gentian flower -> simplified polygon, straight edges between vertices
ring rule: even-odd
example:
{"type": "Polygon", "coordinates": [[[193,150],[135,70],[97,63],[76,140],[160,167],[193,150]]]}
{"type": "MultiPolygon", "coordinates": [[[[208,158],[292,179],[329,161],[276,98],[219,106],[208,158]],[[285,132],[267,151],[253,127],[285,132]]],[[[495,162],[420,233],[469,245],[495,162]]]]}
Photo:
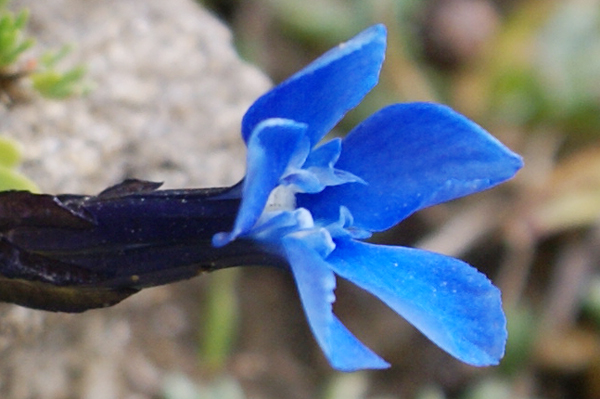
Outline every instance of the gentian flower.
{"type": "Polygon", "coordinates": [[[343,371],[389,367],[387,363],[358,340],[332,312],[337,275],[375,295],[451,355],[471,365],[481,366],[497,364],[503,355],[507,336],[500,292],[484,275],[460,260],[418,249],[370,244],[362,241],[373,233],[386,230],[420,209],[486,189],[511,178],[522,165],[522,160],[476,124],[445,106],[427,103],[395,104],[382,109],[357,126],[342,140],[336,138],[320,145],[323,138],[349,110],[356,106],[377,81],[385,53],[386,30],[378,24],[333,49],[258,99],[245,114],[242,124],[242,136],[247,146],[247,173],[241,188],[241,203],[232,230],[214,235],[213,243],[217,247],[225,247],[241,240],[249,240],[259,244],[267,251],[285,259],[294,277],[308,322],[317,341],[332,366],[343,371]]]}
{"type": "Polygon", "coordinates": [[[34,194],[22,191],[0,192],[0,300],[42,310],[76,312],[113,305],[146,287],[166,284],[223,268],[258,264],[286,268],[293,274],[311,330],[333,368],[346,371],[389,366],[354,336],[332,313],[336,276],[344,278],[378,297],[448,353],[469,364],[480,366],[497,364],[505,351],[506,331],[500,293],[484,275],[460,260],[418,249],[370,244],[363,241],[374,232],[384,231],[420,209],[492,187],[512,177],[523,164],[517,156],[473,122],[442,105],[426,103],[395,104],[382,109],[357,126],[345,138],[319,143],[349,109],[354,108],[377,82],[385,51],[386,31],[378,24],[334,49],[258,99],[244,115],[241,134],[247,146],[247,175],[240,184],[224,188],[157,190],[161,184],[131,179],[109,188],[96,196],[34,194]]]}

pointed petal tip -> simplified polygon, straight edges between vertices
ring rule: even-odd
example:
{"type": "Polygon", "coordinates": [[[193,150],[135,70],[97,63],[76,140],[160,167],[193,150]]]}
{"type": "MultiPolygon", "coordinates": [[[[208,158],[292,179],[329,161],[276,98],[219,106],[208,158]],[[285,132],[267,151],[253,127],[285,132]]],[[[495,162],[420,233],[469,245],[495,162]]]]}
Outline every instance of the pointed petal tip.
{"type": "Polygon", "coordinates": [[[287,235],[283,240],[286,256],[290,264],[309,325],[319,345],[332,367],[340,371],[350,372],[365,369],[381,369],[389,367],[388,363],[367,347],[350,332],[332,312],[332,304],[334,300],[335,277],[329,265],[315,247],[313,240],[319,237],[306,237],[294,235],[287,235]]]}
{"type": "Polygon", "coordinates": [[[474,367],[490,367],[499,365],[500,362],[504,355],[504,351],[499,355],[483,353],[476,358],[470,359],[466,359],[456,358],[474,367]]]}
{"type": "Polygon", "coordinates": [[[501,291],[483,274],[472,268],[476,275],[481,279],[480,288],[488,287],[480,291],[480,295],[475,295],[472,300],[484,305],[482,310],[486,313],[480,317],[479,335],[472,335],[468,340],[466,336],[460,339],[456,339],[453,346],[453,350],[447,351],[460,360],[472,366],[481,367],[494,366],[499,364],[505,353],[506,344],[508,336],[506,317],[502,306],[501,291]]]}
{"type": "Polygon", "coordinates": [[[358,43],[369,43],[379,41],[385,43],[387,39],[387,29],[384,24],[380,23],[369,27],[364,30],[354,37],[351,41],[356,41],[358,45],[358,43]]]}
{"type": "Polygon", "coordinates": [[[378,370],[387,369],[391,367],[390,363],[377,356],[376,359],[354,362],[359,364],[348,364],[345,362],[337,363],[333,360],[329,359],[331,367],[335,369],[342,372],[355,372],[365,370],[378,370]]]}
{"type": "Polygon", "coordinates": [[[242,119],[242,138],[247,142],[255,126],[264,119],[276,117],[288,118],[309,124],[308,135],[313,146],[332,129],[347,112],[358,105],[363,98],[376,84],[385,57],[386,41],[386,28],[382,25],[375,25],[363,31],[353,38],[331,49],[304,68],[260,97],[248,110],[242,119]]]}
{"type": "Polygon", "coordinates": [[[520,155],[513,152],[509,150],[510,152],[511,162],[511,166],[513,167],[514,173],[513,171],[513,176],[521,169],[524,167],[524,160],[520,155]]]}
{"type": "MultiPolygon", "coordinates": [[[[348,56],[354,53],[361,53],[361,63],[367,60],[377,67],[377,76],[383,63],[387,41],[387,28],[382,24],[376,24],[362,31],[355,36],[328,51],[314,61],[299,72],[289,78],[289,81],[294,80],[341,59],[345,59],[349,60],[348,56]]],[[[351,63],[356,61],[347,61],[351,63]]]]}
{"type": "Polygon", "coordinates": [[[373,353],[373,356],[360,357],[354,358],[351,363],[344,361],[339,362],[337,359],[329,359],[331,366],[335,369],[342,372],[354,372],[364,370],[379,370],[391,368],[391,364],[386,361],[373,353]]]}
{"type": "Polygon", "coordinates": [[[456,358],[472,366],[479,367],[484,367],[497,366],[504,356],[507,337],[506,328],[500,333],[498,333],[494,338],[489,346],[477,348],[478,350],[465,356],[461,356],[453,354],[456,358]]]}
{"type": "Polygon", "coordinates": [[[330,338],[328,345],[322,346],[324,352],[332,367],[340,371],[349,372],[368,369],[382,369],[389,368],[390,364],[357,339],[341,322],[336,316],[329,325],[330,338]]]}

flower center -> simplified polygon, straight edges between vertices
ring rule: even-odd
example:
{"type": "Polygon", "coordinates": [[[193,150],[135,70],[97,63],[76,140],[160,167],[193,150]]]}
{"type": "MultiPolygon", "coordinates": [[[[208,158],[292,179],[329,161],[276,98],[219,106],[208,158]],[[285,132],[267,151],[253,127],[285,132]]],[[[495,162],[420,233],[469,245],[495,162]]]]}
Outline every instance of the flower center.
{"type": "Polygon", "coordinates": [[[284,211],[292,211],[296,209],[296,197],[295,199],[296,190],[290,185],[279,185],[271,192],[264,210],[263,212],[284,211]]]}

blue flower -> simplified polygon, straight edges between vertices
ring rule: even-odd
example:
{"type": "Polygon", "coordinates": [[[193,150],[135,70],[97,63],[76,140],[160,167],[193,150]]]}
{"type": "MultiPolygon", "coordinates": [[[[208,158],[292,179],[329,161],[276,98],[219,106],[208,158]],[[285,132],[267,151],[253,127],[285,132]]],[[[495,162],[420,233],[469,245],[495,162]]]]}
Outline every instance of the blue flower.
{"type": "Polygon", "coordinates": [[[522,165],[522,160],[473,122],[442,105],[423,103],[395,104],[382,109],[357,126],[343,140],[335,139],[319,145],[321,140],[349,110],[356,106],[377,82],[385,51],[386,33],[384,26],[376,25],[326,53],[307,67],[259,98],[248,110],[242,122],[242,136],[247,146],[247,174],[241,188],[242,200],[232,231],[215,234],[213,246],[223,247],[237,240],[250,240],[261,245],[264,250],[286,259],[295,280],[309,324],[319,345],[334,368],[346,371],[369,368],[384,368],[390,366],[357,339],[332,313],[336,275],[348,280],[379,298],[448,353],[469,364],[479,366],[497,364],[503,355],[507,335],[499,290],[482,274],[464,262],[450,257],[413,248],[377,245],[361,241],[374,232],[386,230],[420,209],[486,189],[511,178],[522,165]]]}

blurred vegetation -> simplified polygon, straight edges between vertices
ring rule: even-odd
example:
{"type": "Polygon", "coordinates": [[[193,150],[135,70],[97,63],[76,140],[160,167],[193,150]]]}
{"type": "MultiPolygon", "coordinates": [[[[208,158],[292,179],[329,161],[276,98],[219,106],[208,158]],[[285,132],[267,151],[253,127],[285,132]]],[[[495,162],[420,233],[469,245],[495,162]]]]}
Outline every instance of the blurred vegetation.
{"type": "Polygon", "coordinates": [[[21,153],[19,143],[7,137],[0,136],[0,191],[4,191],[10,189],[25,190],[34,192],[38,191],[36,185],[26,177],[24,176],[15,169],[21,163],[21,153]]]}
{"type": "Polygon", "coordinates": [[[31,75],[32,87],[43,96],[47,98],[56,99],[65,99],[74,95],[80,95],[86,93],[90,88],[90,84],[84,81],[86,70],[85,66],[81,65],[76,66],[65,71],[60,71],[57,66],[60,62],[71,50],[71,46],[64,46],[56,52],[47,52],[41,56],[39,62],[41,69],[31,75]]]}
{"type": "Polygon", "coordinates": [[[28,37],[25,31],[29,16],[28,10],[22,10],[15,13],[6,8],[10,0],[0,0],[0,87],[3,102],[8,105],[22,101],[26,101],[30,95],[26,90],[27,83],[38,93],[49,99],[64,99],[71,96],[83,94],[90,89],[90,83],[85,81],[85,67],[81,65],[63,70],[56,67],[60,62],[70,52],[70,46],[65,46],[57,51],[48,52],[41,56],[39,60],[31,58],[23,62],[26,52],[36,44],[34,38],[28,37]]]}
{"type": "Polygon", "coordinates": [[[25,84],[30,83],[34,90],[43,96],[50,99],[62,99],[75,95],[84,94],[89,88],[89,83],[84,81],[85,67],[79,65],[63,71],[56,68],[57,64],[69,53],[71,47],[65,46],[58,51],[45,53],[39,61],[33,58],[26,61],[22,61],[27,51],[35,45],[35,39],[28,36],[25,31],[29,18],[29,12],[25,9],[21,10],[16,13],[6,8],[11,0],[0,0],[0,87],[3,103],[10,104],[28,100],[28,94],[25,90],[25,84]]]}
{"type": "MultiPolygon", "coordinates": [[[[9,0],[0,0],[0,106],[9,107],[30,100],[33,94],[27,89],[31,88],[37,93],[48,99],[64,99],[74,95],[84,94],[89,88],[89,83],[85,81],[85,67],[80,65],[66,70],[59,69],[57,66],[70,50],[68,45],[57,51],[48,52],[41,57],[39,61],[31,58],[23,61],[27,53],[35,44],[35,40],[27,35],[25,31],[29,18],[29,12],[25,9],[15,12],[8,9],[9,0]]],[[[11,138],[0,136],[0,191],[15,189],[20,190],[37,191],[36,185],[16,170],[21,160],[20,144],[11,138]]]]}
{"type": "MultiPolygon", "coordinates": [[[[498,368],[476,369],[457,363],[409,328],[390,326],[391,313],[355,289],[340,283],[338,298],[357,297],[351,310],[338,310],[350,327],[394,365],[389,371],[343,375],[303,358],[312,369],[313,383],[307,389],[314,394],[293,397],[352,398],[428,398],[443,399],[566,398],[591,399],[600,397],[600,109],[600,1],[538,0],[208,0],[202,2],[231,26],[241,55],[268,73],[278,83],[328,49],[378,21],[387,25],[389,33],[387,56],[379,85],[337,128],[342,135],[367,116],[388,103],[407,101],[433,101],[446,103],[476,121],[525,158],[526,165],[515,180],[494,190],[420,212],[377,240],[398,244],[416,246],[463,258],[489,275],[502,290],[509,321],[509,339],[506,356],[498,368]]],[[[240,323],[237,348],[244,346],[248,323],[240,323]]]]}

